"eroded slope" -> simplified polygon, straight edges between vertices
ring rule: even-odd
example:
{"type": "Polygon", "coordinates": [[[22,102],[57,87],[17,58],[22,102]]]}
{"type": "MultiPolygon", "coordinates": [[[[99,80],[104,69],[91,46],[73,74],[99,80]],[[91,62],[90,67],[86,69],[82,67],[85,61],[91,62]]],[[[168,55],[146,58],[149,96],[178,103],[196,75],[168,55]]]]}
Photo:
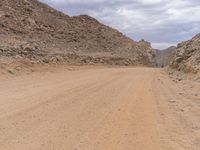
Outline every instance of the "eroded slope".
{"type": "Polygon", "coordinates": [[[200,34],[198,34],[190,40],[183,42],[179,44],[178,45],[175,56],[174,56],[170,66],[177,69],[181,71],[183,71],[187,73],[198,73],[200,70],[200,34]]]}
{"type": "Polygon", "coordinates": [[[63,61],[85,63],[98,63],[128,65],[137,65],[139,64],[151,66],[155,65],[154,52],[149,43],[144,41],[136,42],[132,40],[116,30],[102,24],[90,16],[84,15],[73,17],[64,14],[36,0],[0,0],[0,7],[0,57],[23,59],[40,62],[58,61],[63,61]]]}

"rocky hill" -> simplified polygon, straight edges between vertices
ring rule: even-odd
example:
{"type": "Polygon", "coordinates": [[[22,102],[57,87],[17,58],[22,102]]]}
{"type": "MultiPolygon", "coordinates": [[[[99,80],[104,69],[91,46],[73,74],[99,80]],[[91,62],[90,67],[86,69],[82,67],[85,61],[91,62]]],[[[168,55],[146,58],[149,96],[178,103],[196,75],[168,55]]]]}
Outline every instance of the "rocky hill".
{"type": "Polygon", "coordinates": [[[170,65],[172,67],[181,71],[183,71],[187,73],[196,73],[200,72],[200,34],[198,34],[190,40],[180,43],[177,47],[176,52],[170,65]]]}
{"type": "Polygon", "coordinates": [[[102,24],[92,17],[85,15],[71,17],[60,12],[36,0],[0,0],[0,59],[16,59],[31,60],[32,62],[47,63],[51,61],[62,61],[91,64],[98,63],[125,65],[142,65],[155,66],[155,53],[150,44],[143,40],[137,42],[127,37],[118,31],[102,24]]]}
{"type": "Polygon", "coordinates": [[[156,62],[158,67],[164,67],[168,65],[169,65],[169,64],[173,57],[175,53],[176,47],[174,46],[172,46],[168,48],[163,50],[156,50],[156,62]]]}

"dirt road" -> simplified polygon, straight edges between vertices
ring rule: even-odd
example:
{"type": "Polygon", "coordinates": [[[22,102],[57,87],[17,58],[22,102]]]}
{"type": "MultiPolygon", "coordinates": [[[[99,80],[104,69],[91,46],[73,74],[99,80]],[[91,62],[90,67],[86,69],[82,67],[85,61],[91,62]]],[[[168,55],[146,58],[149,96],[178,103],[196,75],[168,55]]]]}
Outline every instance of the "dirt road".
{"type": "Polygon", "coordinates": [[[36,73],[5,78],[0,79],[0,150],[200,150],[200,105],[199,84],[195,84],[189,81],[174,81],[165,74],[163,70],[147,68],[102,68],[98,69],[85,69],[70,71],[64,70],[42,73],[36,73]]]}

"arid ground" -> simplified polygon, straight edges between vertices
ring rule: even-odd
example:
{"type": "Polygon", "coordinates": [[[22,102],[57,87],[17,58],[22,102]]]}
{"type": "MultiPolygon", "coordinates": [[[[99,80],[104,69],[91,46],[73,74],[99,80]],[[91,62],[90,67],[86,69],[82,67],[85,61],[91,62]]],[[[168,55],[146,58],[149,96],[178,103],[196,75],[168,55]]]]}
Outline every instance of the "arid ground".
{"type": "Polygon", "coordinates": [[[199,92],[200,88],[199,83],[187,80],[179,81],[170,77],[163,69],[147,68],[118,68],[100,67],[98,68],[74,68],[68,69],[64,68],[45,72],[35,72],[30,74],[5,76],[4,74],[0,78],[0,150],[200,150],[200,96],[199,92]]]}

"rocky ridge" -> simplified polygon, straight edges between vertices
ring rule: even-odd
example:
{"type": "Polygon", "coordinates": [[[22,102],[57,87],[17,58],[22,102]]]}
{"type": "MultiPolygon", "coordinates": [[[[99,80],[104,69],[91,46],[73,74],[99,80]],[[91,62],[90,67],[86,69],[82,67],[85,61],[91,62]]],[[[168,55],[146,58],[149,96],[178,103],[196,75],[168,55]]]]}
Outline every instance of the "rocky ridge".
{"type": "Polygon", "coordinates": [[[168,48],[163,50],[156,50],[156,63],[158,67],[164,67],[168,65],[169,65],[169,64],[173,57],[175,53],[176,47],[174,46],[172,46],[168,48]]]}
{"type": "Polygon", "coordinates": [[[71,17],[60,12],[36,0],[0,0],[0,60],[7,59],[11,60],[18,59],[41,63],[56,62],[60,61],[61,62],[92,64],[101,63],[101,64],[132,65],[142,65],[155,66],[155,51],[151,47],[150,43],[143,40],[136,42],[114,29],[104,25],[92,17],[85,15],[71,17]]]}
{"type": "Polygon", "coordinates": [[[170,64],[171,67],[176,69],[180,71],[182,71],[186,73],[195,73],[195,74],[200,72],[200,34],[198,34],[190,40],[183,42],[178,44],[175,55],[174,56],[170,64]]]}

